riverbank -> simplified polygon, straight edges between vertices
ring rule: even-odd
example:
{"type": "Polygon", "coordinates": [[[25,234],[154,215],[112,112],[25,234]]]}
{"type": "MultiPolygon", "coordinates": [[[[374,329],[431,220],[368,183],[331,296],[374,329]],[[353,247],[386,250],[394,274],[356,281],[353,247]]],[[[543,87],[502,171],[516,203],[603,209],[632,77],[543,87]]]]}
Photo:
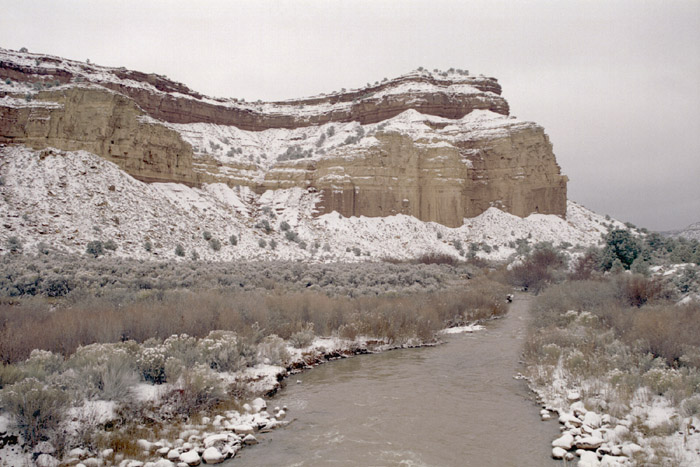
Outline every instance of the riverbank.
{"type": "MultiPolygon", "coordinates": [[[[191,465],[219,463],[234,456],[241,448],[258,443],[256,436],[286,425],[287,410],[284,406],[268,410],[266,401],[261,396],[270,396],[278,390],[287,378],[319,364],[356,355],[435,344],[414,339],[397,345],[381,339],[361,337],[351,340],[337,337],[317,338],[299,349],[289,342],[276,342],[276,352],[285,352],[288,364],[284,366],[263,363],[234,372],[203,373],[201,368],[183,369],[183,375],[174,383],[138,383],[125,390],[131,406],[113,401],[87,400],[80,406],[71,408],[65,424],[57,428],[67,436],[82,436],[84,443],[59,454],[64,439],[51,442],[43,440],[30,447],[19,431],[12,429],[12,420],[6,412],[0,415],[0,464],[10,466],[29,464],[44,466],[67,465],[116,465],[127,467],[174,465],[179,462],[191,465]],[[206,385],[224,384],[235,391],[236,399],[222,400],[187,417],[177,416],[194,388],[188,388],[188,384],[206,386],[199,390],[207,391],[206,385]],[[93,438],[95,430],[104,431],[102,439],[93,438]]],[[[99,349],[83,348],[81,353],[109,353],[108,346],[120,353],[119,344],[113,346],[101,344],[99,349]]],[[[190,336],[173,336],[166,346],[191,341],[190,336]]],[[[34,361],[51,359],[50,353],[34,352],[34,361]]]]}
{"type": "Polygon", "coordinates": [[[648,289],[654,282],[645,278],[623,275],[598,281],[581,281],[552,286],[533,301],[534,317],[526,346],[527,378],[542,404],[542,418],[558,418],[562,432],[551,444],[553,458],[575,461],[582,466],[666,465],[687,466],[700,465],[700,400],[698,394],[699,373],[693,355],[697,355],[697,348],[685,335],[694,339],[692,329],[700,312],[696,304],[675,305],[657,297],[650,305],[629,306],[624,299],[627,288],[633,282],[648,289]]]}

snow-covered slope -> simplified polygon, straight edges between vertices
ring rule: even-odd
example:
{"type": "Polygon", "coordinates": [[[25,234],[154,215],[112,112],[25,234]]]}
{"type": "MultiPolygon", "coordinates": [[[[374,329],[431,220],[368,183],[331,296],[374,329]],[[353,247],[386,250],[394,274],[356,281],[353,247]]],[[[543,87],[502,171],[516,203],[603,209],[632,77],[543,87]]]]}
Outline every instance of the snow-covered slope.
{"type": "Polygon", "coordinates": [[[689,240],[694,239],[700,241],[700,222],[696,222],[680,230],[661,232],[664,235],[672,237],[683,237],[689,240]]]}
{"type": "Polygon", "coordinates": [[[194,252],[206,260],[257,259],[299,259],[315,261],[350,261],[395,258],[407,259],[431,252],[460,256],[454,244],[461,243],[467,252],[471,242],[489,246],[491,253],[479,252],[480,257],[505,258],[512,254],[515,240],[526,238],[532,243],[542,241],[588,245],[597,243],[607,228],[608,220],[570,201],[566,220],[554,215],[534,214],[522,219],[492,207],[476,218],[467,219],[459,229],[422,221],[410,216],[344,218],[336,213],[313,217],[318,195],[301,189],[271,190],[259,195],[244,187],[233,189],[223,184],[209,184],[200,189],[174,184],[148,184],[135,180],[112,163],[85,151],[69,152],[54,150],[35,151],[19,146],[0,147],[0,218],[0,251],[7,252],[8,238],[18,237],[26,252],[35,252],[40,245],[67,251],[84,252],[90,240],[113,241],[118,248],[109,254],[147,259],[176,258],[175,247],[182,244],[188,258],[194,252]],[[206,231],[222,243],[218,252],[204,238],[206,231]],[[238,238],[237,245],[229,244],[232,234],[238,238]],[[281,225],[283,221],[290,227],[286,230],[281,225]],[[266,221],[272,231],[266,232],[266,221]]]}

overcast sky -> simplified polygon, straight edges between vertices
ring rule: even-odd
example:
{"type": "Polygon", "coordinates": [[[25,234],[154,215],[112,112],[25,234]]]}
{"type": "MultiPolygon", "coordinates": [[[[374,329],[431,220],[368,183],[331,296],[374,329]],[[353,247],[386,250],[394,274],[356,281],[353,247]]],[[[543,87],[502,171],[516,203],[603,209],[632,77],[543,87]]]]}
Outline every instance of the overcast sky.
{"type": "Polygon", "coordinates": [[[513,115],[542,124],[550,137],[563,172],[570,177],[569,198],[598,212],[656,230],[668,230],[700,221],[700,1],[667,0],[659,1],[438,1],[434,0],[306,1],[193,1],[100,0],[62,1],[0,0],[0,47],[15,49],[26,47],[31,51],[163,74],[209,96],[271,100],[298,97],[353,87],[402,74],[420,66],[444,69],[455,67],[498,78],[513,115]]]}

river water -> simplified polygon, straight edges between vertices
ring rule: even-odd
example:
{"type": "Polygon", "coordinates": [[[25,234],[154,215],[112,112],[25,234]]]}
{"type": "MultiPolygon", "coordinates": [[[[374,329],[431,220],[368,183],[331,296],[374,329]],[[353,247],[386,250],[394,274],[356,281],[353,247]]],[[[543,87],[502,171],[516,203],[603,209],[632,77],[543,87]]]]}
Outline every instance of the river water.
{"type": "Polygon", "coordinates": [[[261,444],[241,451],[227,465],[232,466],[535,466],[561,465],[550,458],[550,443],[559,433],[557,421],[541,422],[538,408],[524,382],[513,378],[521,369],[518,361],[524,339],[528,302],[519,298],[514,301],[507,316],[489,323],[484,330],[475,333],[446,336],[446,344],[434,347],[392,351],[374,355],[360,356],[325,364],[290,378],[286,387],[269,402],[269,406],[288,405],[290,426],[259,436],[261,444]]]}

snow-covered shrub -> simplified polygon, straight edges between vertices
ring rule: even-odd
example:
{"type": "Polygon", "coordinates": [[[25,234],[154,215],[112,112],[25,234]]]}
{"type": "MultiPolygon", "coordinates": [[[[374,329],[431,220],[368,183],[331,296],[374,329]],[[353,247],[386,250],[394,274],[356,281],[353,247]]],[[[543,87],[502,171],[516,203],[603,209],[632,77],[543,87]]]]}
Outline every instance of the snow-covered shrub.
{"type": "Polygon", "coordinates": [[[238,243],[238,239],[236,235],[234,234],[232,234],[229,239],[229,241],[232,246],[236,246],[238,243]]]}
{"type": "Polygon", "coordinates": [[[86,248],[86,253],[95,257],[97,257],[104,254],[104,246],[102,242],[98,240],[89,241],[86,248]]]}
{"type": "Polygon", "coordinates": [[[233,372],[255,364],[254,347],[250,348],[251,343],[246,339],[231,331],[211,331],[207,337],[199,340],[197,347],[200,357],[200,362],[204,363],[213,369],[226,372],[233,372]]]}
{"type": "Polygon", "coordinates": [[[272,239],[270,241],[270,248],[274,250],[277,246],[277,244],[276,240],[272,239]]]}
{"type": "Polygon", "coordinates": [[[694,416],[700,413],[700,394],[696,394],[682,401],[680,408],[681,414],[685,417],[689,417],[694,416]]]}
{"type": "Polygon", "coordinates": [[[258,344],[258,360],[270,364],[284,366],[288,361],[290,357],[285,341],[278,336],[273,334],[266,337],[258,344]]]}
{"type": "Polygon", "coordinates": [[[286,230],[285,233],[285,238],[290,241],[295,242],[299,241],[298,240],[298,236],[297,232],[290,230],[286,230]]]}
{"type": "Polygon", "coordinates": [[[30,357],[21,364],[21,367],[26,376],[42,380],[53,374],[58,372],[62,368],[64,361],[62,356],[46,350],[35,349],[30,352],[30,357]]]}
{"type": "Polygon", "coordinates": [[[7,239],[6,243],[6,247],[9,252],[14,254],[21,253],[22,251],[22,243],[20,239],[16,236],[12,236],[7,239]]]}
{"type": "Polygon", "coordinates": [[[265,233],[269,233],[273,230],[268,220],[267,219],[263,219],[255,224],[255,228],[261,229],[265,231],[265,233]]]}
{"type": "Polygon", "coordinates": [[[137,352],[138,345],[134,341],[130,343],[110,344],[94,344],[78,348],[74,354],[67,360],[66,366],[74,372],[76,381],[75,388],[83,397],[110,400],[126,400],[130,395],[131,387],[138,382],[138,375],[134,357],[137,352]]]}
{"type": "Polygon", "coordinates": [[[114,251],[117,249],[117,244],[111,239],[110,239],[103,243],[104,249],[114,251]]]}
{"type": "Polygon", "coordinates": [[[328,137],[331,137],[335,135],[335,127],[333,126],[331,126],[327,128],[326,133],[328,137]]]}
{"type": "Polygon", "coordinates": [[[290,227],[290,226],[286,221],[282,221],[279,227],[281,231],[289,231],[290,227]]]}
{"type": "Polygon", "coordinates": [[[221,248],[221,241],[216,238],[211,238],[209,241],[209,245],[212,250],[215,251],[219,251],[221,248]]]}
{"type": "Polygon", "coordinates": [[[184,247],[180,244],[177,244],[175,248],[175,254],[180,257],[184,257],[185,255],[185,251],[184,247]]]}
{"type": "Polygon", "coordinates": [[[183,370],[181,375],[176,384],[176,389],[169,394],[167,398],[168,402],[172,405],[176,413],[188,416],[201,411],[216,404],[224,398],[226,394],[221,380],[215,372],[205,365],[198,365],[183,370]]]}
{"type": "Polygon", "coordinates": [[[309,346],[313,341],[315,337],[313,323],[306,323],[300,331],[296,332],[290,336],[290,341],[294,347],[299,348],[304,348],[309,346]]]}
{"type": "Polygon", "coordinates": [[[185,334],[173,335],[164,340],[162,346],[162,350],[166,359],[169,358],[176,358],[184,362],[187,367],[199,362],[200,362],[200,355],[198,349],[198,340],[194,337],[185,334]]]}
{"type": "Polygon", "coordinates": [[[63,417],[68,404],[68,395],[60,389],[48,386],[34,378],[28,378],[3,389],[0,395],[4,409],[14,417],[15,422],[21,433],[26,443],[32,446],[36,445],[42,438],[50,436],[60,423],[63,417]]]}
{"type": "Polygon", "coordinates": [[[155,384],[163,384],[166,380],[165,366],[166,358],[164,349],[161,345],[154,347],[144,347],[137,356],[136,362],[138,370],[145,381],[155,384]]]}
{"type": "Polygon", "coordinates": [[[145,251],[150,252],[152,251],[153,247],[152,243],[148,240],[146,240],[143,245],[145,251]]]}
{"type": "Polygon", "coordinates": [[[263,239],[259,239],[258,244],[259,247],[261,248],[265,248],[267,244],[267,242],[263,239]]]}
{"type": "Polygon", "coordinates": [[[212,234],[208,231],[204,231],[202,235],[204,239],[204,240],[208,241],[212,239],[212,234]]]}
{"type": "Polygon", "coordinates": [[[680,382],[681,377],[676,370],[672,369],[658,368],[652,368],[642,376],[642,380],[649,388],[653,393],[660,395],[664,394],[680,382]]]}

